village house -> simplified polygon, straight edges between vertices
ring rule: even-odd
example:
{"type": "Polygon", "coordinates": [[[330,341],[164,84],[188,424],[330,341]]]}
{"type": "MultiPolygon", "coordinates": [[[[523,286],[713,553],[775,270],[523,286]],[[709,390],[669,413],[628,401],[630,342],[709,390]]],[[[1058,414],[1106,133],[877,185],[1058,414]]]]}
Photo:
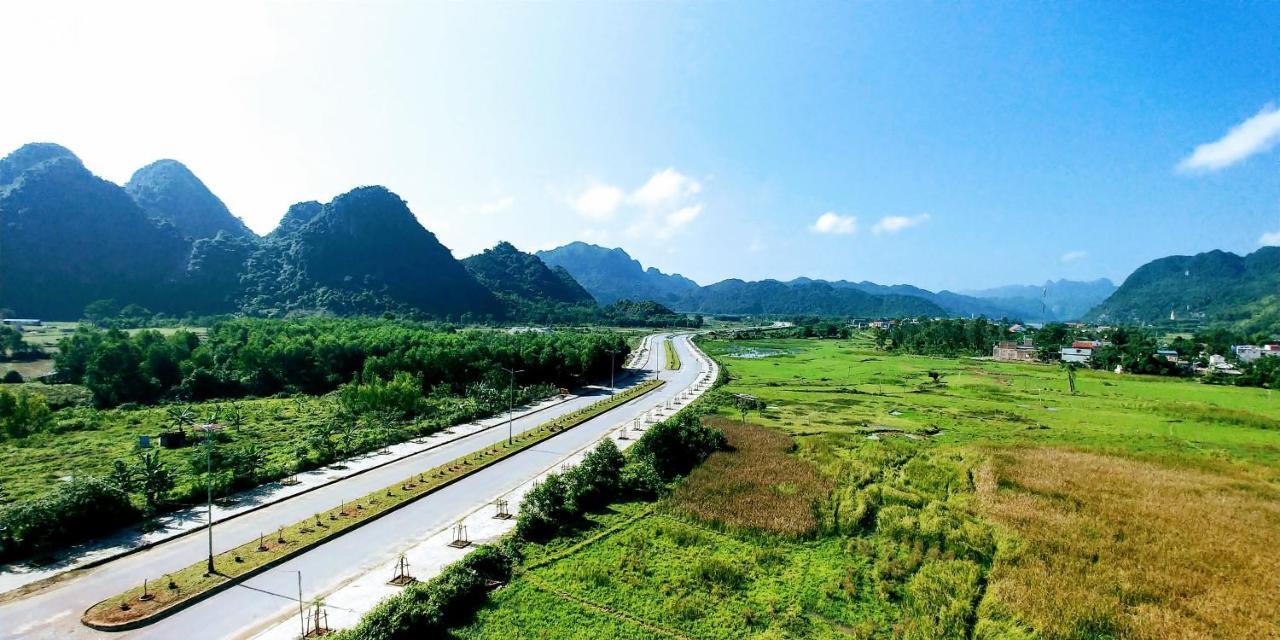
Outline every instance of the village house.
{"type": "Polygon", "coordinates": [[[1262,357],[1280,357],[1280,343],[1268,343],[1260,346],[1256,345],[1234,345],[1232,349],[1236,356],[1241,362],[1250,363],[1255,361],[1262,357]]]}
{"type": "Polygon", "coordinates": [[[1036,362],[1036,356],[1035,348],[1032,340],[1028,338],[1019,343],[1012,341],[1002,341],[994,346],[992,355],[993,359],[1001,361],[1020,362],[1036,362]]]}
{"type": "Polygon", "coordinates": [[[1109,344],[1103,341],[1083,340],[1078,340],[1073,342],[1071,346],[1062,348],[1060,352],[1060,360],[1064,362],[1083,364],[1089,362],[1095,349],[1109,344]]]}

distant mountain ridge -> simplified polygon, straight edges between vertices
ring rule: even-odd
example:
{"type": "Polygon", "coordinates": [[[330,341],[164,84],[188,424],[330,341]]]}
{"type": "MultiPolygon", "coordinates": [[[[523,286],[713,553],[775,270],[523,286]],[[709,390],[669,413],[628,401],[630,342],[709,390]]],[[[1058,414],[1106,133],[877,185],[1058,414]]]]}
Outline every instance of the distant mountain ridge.
{"type": "Polygon", "coordinates": [[[1135,270],[1107,300],[1086,315],[1086,320],[1120,323],[1129,322],[1153,323],[1175,319],[1213,321],[1235,323],[1251,330],[1280,332],[1280,315],[1276,311],[1280,306],[1280,247],[1264,247],[1244,256],[1217,250],[1186,256],[1171,256],[1151,261],[1135,270]]]}
{"type": "Polygon", "coordinates": [[[942,305],[918,295],[905,295],[898,291],[868,291],[856,285],[801,279],[785,282],[770,280],[750,282],[732,278],[703,287],[679,274],[666,274],[653,267],[646,269],[621,248],[608,248],[581,242],[574,242],[564,246],[536,253],[546,263],[564,268],[602,304],[622,299],[655,300],[678,311],[717,314],[800,314],[872,317],[886,316],[951,315],[942,305]]]}
{"type": "Polygon", "coordinates": [[[581,242],[573,242],[558,248],[536,252],[536,256],[551,267],[562,267],[603,306],[621,300],[652,300],[668,306],[675,306],[699,288],[698,284],[678,274],[666,274],[654,268],[644,269],[641,264],[620,248],[611,249],[581,242]]]}
{"type": "Polygon", "coordinates": [[[1106,278],[1090,282],[1058,281],[969,292],[931,291],[912,286],[798,278],[787,282],[726,280],[702,287],[691,279],[643,266],[624,251],[578,242],[530,255],[505,242],[460,262],[420,223],[401,198],[383,186],[358,187],[326,203],[302,202],[291,206],[271,234],[257,237],[182,163],[165,159],[139,169],[124,187],[94,176],[69,149],[50,143],[31,143],[0,159],[0,306],[31,317],[78,319],[87,304],[107,298],[173,315],[241,313],[269,316],[321,313],[362,314],[389,312],[465,320],[535,317],[548,322],[586,322],[615,317],[646,323],[639,315],[668,315],[665,306],[678,312],[877,317],[980,315],[1028,321],[1082,319],[1104,322],[1160,322],[1170,318],[1223,322],[1274,333],[1280,328],[1280,247],[1266,247],[1244,257],[1221,251],[1157,259],[1136,270],[1118,289],[1106,278]],[[616,312],[595,308],[626,300],[616,312]]]}
{"type": "Polygon", "coordinates": [[[1047,320],[1068,321],[1081,319],[1092,309],[1100,304],[1116,291],[1117,286],[1106,277],[1090,281],[1073,281],[1064,279],[1046,282],[1042,285],[1011,285],[989,289],[961,292],[966,295],[989,301],[993,304],[1008,309],[1019,316],[1031,320],[1047,320]]]}
{"type": "Polygon", "coordinates": [[[76,318],[89,302],[101,299],[127,300],[155,308],[164,308],[178,291],[191,245],[171,225],[155,223],[121,187],[92,175],[72,152],[53,143],[29,143],[0,160],[0,305],[39,317],[76,318]]]}

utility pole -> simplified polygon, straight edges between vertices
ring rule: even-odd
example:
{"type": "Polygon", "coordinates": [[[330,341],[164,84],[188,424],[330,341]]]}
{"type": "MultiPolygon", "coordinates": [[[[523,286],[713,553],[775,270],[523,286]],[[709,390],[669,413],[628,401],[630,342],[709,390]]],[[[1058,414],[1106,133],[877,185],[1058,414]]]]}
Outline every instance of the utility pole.
{"type": "Polygon", "coordinates": [[[513,441],[513,425],[514,387],[514,376],[519,373],[525,370],[509,369],[505,367],[499,367],[504,371],[510,373],[509,400],[508,423],[508,446],[512,445],[513,441]]]}

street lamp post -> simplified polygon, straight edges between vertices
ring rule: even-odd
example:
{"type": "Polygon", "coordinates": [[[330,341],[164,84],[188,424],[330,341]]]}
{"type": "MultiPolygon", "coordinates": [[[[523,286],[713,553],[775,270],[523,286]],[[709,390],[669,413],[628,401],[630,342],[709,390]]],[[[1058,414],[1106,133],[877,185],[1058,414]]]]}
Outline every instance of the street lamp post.
{"type": "Polygon", "coordinates": [[[615,378],[615,372],[616,368],[615,363],[615,356],[621,352],[617,349],[612,349],[607,351],[611,357],[611,361],[610,373],[611,377],[610,392],[611,397],[616,393],[615,378]]]}
{"type": "Polygon", "coordinates": [[[207,534],[208,542],[207,573],[212,576],[215,573],[212,531],[213,526],[212,513],[212,428],[206,428],[207,479],[207,534]]]}
{"type": "Polygon", "coordinates": [[[509,369],[505,367],[499,367],[504,371],[510,373],[509,400],[508,423],[508,446],[512,445],[513,441],[513,418],[514,396],[514,376],[519,373],[525,370],[509,369]]]}

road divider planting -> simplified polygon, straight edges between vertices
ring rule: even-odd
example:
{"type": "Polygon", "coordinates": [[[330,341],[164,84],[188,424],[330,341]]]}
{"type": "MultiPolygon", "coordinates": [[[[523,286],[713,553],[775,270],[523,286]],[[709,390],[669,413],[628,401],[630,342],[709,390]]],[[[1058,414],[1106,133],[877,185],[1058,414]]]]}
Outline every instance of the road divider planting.
{"type": "Polygon", "coordinates": [[[264,530],[258,538],[214,556],[214,573],[208,573],[206,559],[202,558],[188,567],[150,579],[130,590],[104,600],[87,609],[81,620],[86,626],[103,631],[120,631],[142,627],[181,610],[338,536],[344,534],[476,472],[656,389],[665,382],[650,380],[573,412],[556,418],[515,436],[511,444],[501,442],[409,477],[401,482],[339,504],[310,518],[272,530],[264,530]]]}
{"type": "Polygon", "coordinates": [[[666,369],[671,370],[678,370],[681,366],[679,355],[671,339],[666,339],[664,342],[666,365],[666,369]]]}

